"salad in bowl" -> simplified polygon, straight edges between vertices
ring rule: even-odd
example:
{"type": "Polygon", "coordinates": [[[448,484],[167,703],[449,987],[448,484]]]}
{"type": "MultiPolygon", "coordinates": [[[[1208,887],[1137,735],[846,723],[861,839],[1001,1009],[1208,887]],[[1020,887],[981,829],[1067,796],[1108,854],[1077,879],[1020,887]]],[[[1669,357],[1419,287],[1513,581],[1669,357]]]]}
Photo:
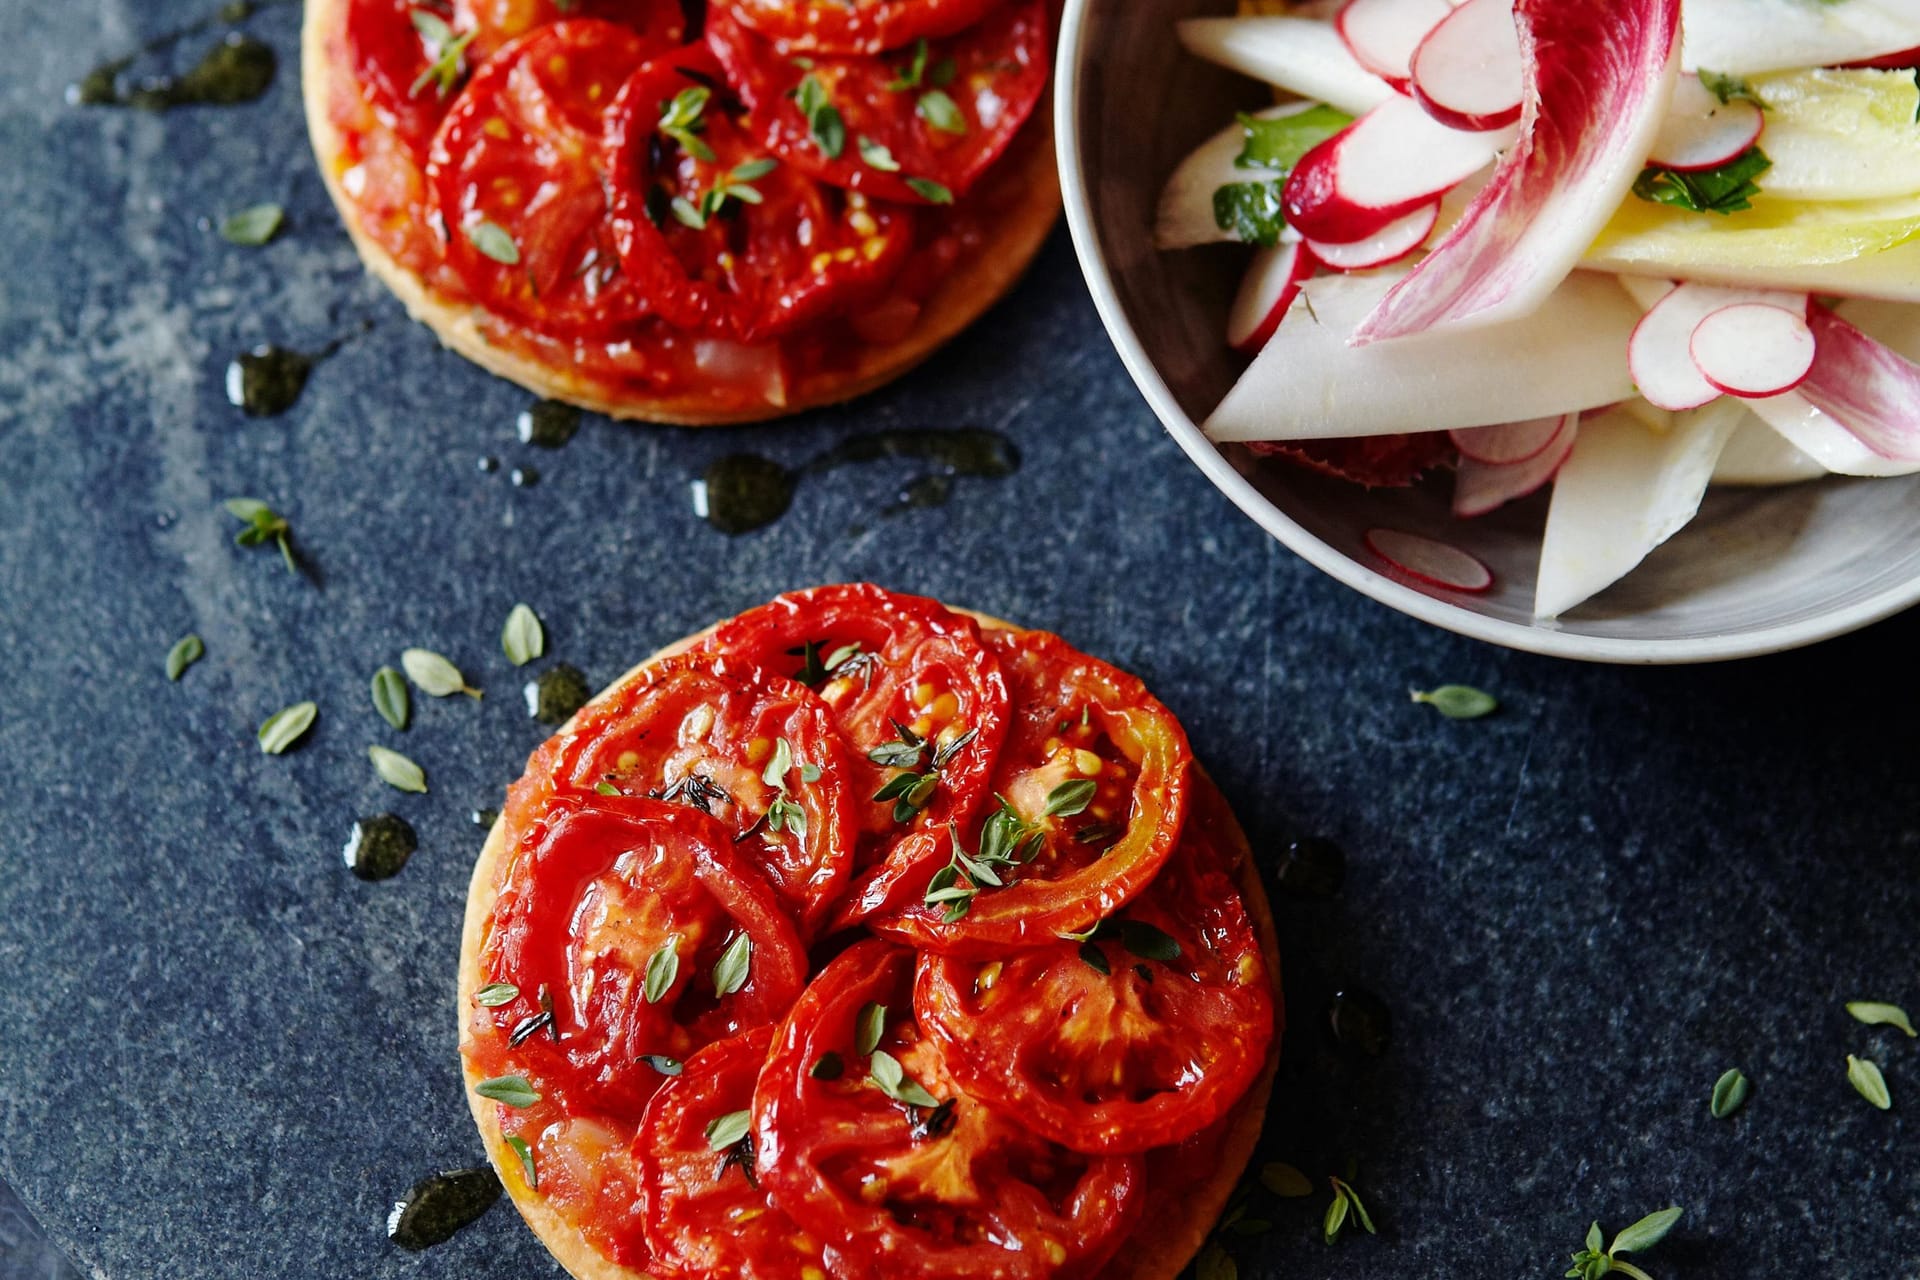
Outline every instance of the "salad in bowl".
{"type": "MultiPolygon", "coordinates": [[[[1251,360],[1201,425],[1208,437],[1379,489],[1450,471],[1452,515],[1470,521],[1551,485],[1532,611],[1545,620],[1574,609],[1623,577],[1693,517],[1710,485],[1783,485],[1830,475],[1881,477],[1920,472],[1920,10],[1901,0],[1348,0],[1179,23],[1179,39],[1191,53],[1274,86],[1274,106],[1236,115],[1172,171],[1159,200],[1154,241],[1168,253],[1231,240],[1248,246],[1246,270],[1220,339],[1251,360]]],[[[1495,575],[1478,557],[1442,538],[1383,526],[1367,531],[1366,548],[1394,576],[1447,592],[1486,591],[1495,575]]]]}

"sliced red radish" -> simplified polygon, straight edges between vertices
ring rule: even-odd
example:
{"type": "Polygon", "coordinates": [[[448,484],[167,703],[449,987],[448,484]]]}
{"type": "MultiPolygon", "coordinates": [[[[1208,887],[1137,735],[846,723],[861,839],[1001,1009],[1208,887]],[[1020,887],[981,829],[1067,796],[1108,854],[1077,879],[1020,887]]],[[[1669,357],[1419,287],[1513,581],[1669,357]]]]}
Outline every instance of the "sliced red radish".
{"type": "Polygon", "coordinates": [[[1410,59],[1411,90],[1415,99],[1441,123],[1462,130],[1488,130],[1514,123],[1520,116],[1526,80],[1512,0],[1467,0],[1428,33],[1410,59]]]}
{"type": "Polygon", "coordinates": [[[1693,330],[1689,345],[1691,357],[1705,379],[1723,393],[1746,399],[1777,395],[1798,387],[1806,378],[1815,360],[1816,342],[1803,308],[1790,308],[1766,303],[1746,302],[1724,307],[1705,316],[1693,330]]]}
{"type": "Polygon", "coordinates": [[[1679,285],[1653,303],[1634,330],[1628,344],[1628,367],[1642,397],[1660,408],[1675,411],[1699,407],[1723,392],[1705,376],[1691,354],[1690,345],[1695,329],[1709,314],[1740,303],[1760,303],[1805,309],[1806,295],[1720,287],[1689,282],[1679,285]]]}
{"type": "Polygon", "coordinates": [[[1357,116],[1396,95],[1391,85],[1356,62],[1331,23],[1300,17],[1262,16],[1185,19],[1177,24],[1178,37],[1186,48],[1197,56],[1271,84],[1310,102],[1320,102],[1357,116]]]}
{"type": "MultiPolygon", "coordinates": [[[[1273,178],[1271,171],[1238,167],[1236,160],[1246,145],[1248,131],[1237,121],[1216,133],[1190,153],[1173,172],[1162,191],[1156,211],[1155,244],[1161,249],[1174,249],[1235,239],[1233,232],[1220,227],[1214,211],[1214,195],[1221,186],[1273,178]]],[[[1261,119],[1283,118],[1304,111],[1313,104],[1299,101],[1254,113],[1261,119]]]]}
{"type": "Polygon", "coordinates": [[[1450,0],[1347,0],[1334,19],[1334,25],[1357,62],[1404,92],[1410,77],[1410,60],[1415,49],[1430,31],[1453,12],[1450,0]]]}
{"type": "Polygon", "coordinates": [[[1362,324],[1351,339],[1360,345],[1446,326],[1488,325],[1526,315],[1537,307],[1568,275],[1629,192],[1659,128],[1677,71],[1680,0],[1611,0],[1571,4],[1562,0],[1515,0],[1528,91],[1520,136],[1458,223],[1362,324]]]}
{"type": "Polygon", "coordinates": [[[1257,250],[1228,313],[1227,340],[1233,348],[1245,354],[1254,354],[1272,337],[1300,290],[1302,283],[1313,275],[1315,267],[1314,255],[1298,242],[1257,250]]]}
{"type": "Polygon", "coordinates": [[[1674,170],[1695,171],[1716,168],[1738,157],[1758,140],[1764,127],[1764,115],[1758,104],[1741,97],[1724,103],[1693,74],[1685,74],[1676,83],[1673,98],[1648,158],[1651,164],[1674,170]]]}
{"type": "Polygon", "coordinates": [[[1463,458],[1492,465],[1505,465],[1524,462],[1538,455],[1554,442],[1564,423],[1566,415],[1555,415],[1518,422],[1452,430],[1449,434],[1463,458]]]}
{"type": "Polygon", "coordinates": [[[1417,250],[1431,235],[1438,221],[1439,203],[1435,202],[1396,221],[1364,240],[1349,244],[1331,244],[1312,241],[1307,242],[1315,258],[1328,267],[1341,271],[1354,271],[1374,268],[1396,262],[1417,250]]]}
{"type": "Polygon", "coordinates": [[[1294,168],[1282,193],[1286,219],[1309,240],[1348,245],[1376,235],[1491,163],[1502,140],[1498,135],[1461,132],[1441,125],[1410,100],[1396,97],[1368,112],[1349,127],[1309,151],[1294,168]]]}
{"type": "Polygon", "coordinates": [[[1552,480],[1574,447],[1580,414],[1572,413],[1559,419],[1546,447],[1536,455],[1520,461],[1501,464],[1485,463],[1463,456],[1456,472],[1452,511],[1456,517],[1470,518],[1485,514],[1507,503],[1531,494],[1552,480]]]}
{"type": "Polygon", "coordinates": [[[1920,366],[1823,307],[1815,306],[1808,318],[1818,348],[1817,360],[1798,393],[1814,407],[1835,419],[1875,453],[1898,463],[1920,462],[1920,366]]]}
{"type": "Polygon", "coordinates": [[[1363,539],[1370,550],[1402,574],[1419,582],[1447,589],[1470,593],[1484,592],[1493,584],[1492,571],[1475,556],[1455,546],[1421,535],[1398,530],[1377,527],[1366,531],[1363,539]]]}

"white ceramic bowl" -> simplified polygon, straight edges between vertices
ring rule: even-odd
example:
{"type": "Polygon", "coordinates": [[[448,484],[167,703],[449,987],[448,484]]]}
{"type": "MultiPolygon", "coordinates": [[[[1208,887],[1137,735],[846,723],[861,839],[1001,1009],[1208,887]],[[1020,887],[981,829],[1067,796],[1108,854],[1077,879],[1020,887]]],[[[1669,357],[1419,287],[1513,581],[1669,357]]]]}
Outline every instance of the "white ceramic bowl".
{"type": "Polygon", "coordinates": [[[1920,600],[1920,478],[1820,481],[1778,488],[1711,490],[1698,517],[1623,581],[1555,622],[1535,622],[1530,613],[1546,493],[1468,523],[1450,516],[1445,479],[1406,490],[1370,491],[1212,442],[1197,428],[1245,364],[1224,343],[1225,315],[1247,252],[1234,244],[1162,253],[1151,244],[1152,214],[1161,185],[1180,159],[1239,111],[1270,102],[1264,87],[1185,53],[1174,35],[1177,18],[1232,10],[1220,0],[1066,0],[1056,71],[1056,137],[1068,221],[1084,273],[1103,322],[1140,391],[1187,454],[1233,502],[1291,550],[1350,587],[1415,618],[1496,644],[1544,654],[1608,662],[1669,663],[1712,661],[1777,651],[1832,637],[1884,618],[1920,600]],[[1495,570],[1496,586],[1482,596],[1416,589],[1386,575],[1361,538],[1374,525],[1425,533],[1470,550],[1495,570]]]}

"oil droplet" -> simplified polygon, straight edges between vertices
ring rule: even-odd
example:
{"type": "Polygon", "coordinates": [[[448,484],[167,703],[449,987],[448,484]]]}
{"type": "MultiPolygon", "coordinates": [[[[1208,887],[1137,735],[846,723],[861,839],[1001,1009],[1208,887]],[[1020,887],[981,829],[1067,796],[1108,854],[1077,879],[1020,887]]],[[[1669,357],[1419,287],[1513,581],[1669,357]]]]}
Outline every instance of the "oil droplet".
{"type": "Polygon", "coordinates": [[[484,474],[492,474],[498,471],[501,464],[498,458],[489,455],[480,457],[477,462],[477,470],[484,474]]]}
{"type": "Polygon", "coordinates": [[[754,454],[736,454],[722,457],[710,465],[702,479],[694,483],[695,512],[725,534],[741,534],[771,524],[789,509],[799,476],[773,460],[754,454]]]}
{"type": "Polygon", "coordinates": [[[77,105],[132,107],[153,112],[188,105],[231,105],[254,101],[264,95],[274,78],[278,59],[270,45],[238,32],[231,33],[207,52],[198,63],[181,75],[148,77],[123,89],[119,80],[140,56],[176,40],[181,32],[154,42],[135,54],[107,62],[95,67],[66,93],[70,103],[77,105]]]}
{"type": "Polygon", "coordinates": [[[498,1199],[503,1189],[492,1168],[482,1167],[438,1173],[414,1185],[404,1198],[395,1203],[386,1224],[390,1240],[409,1251],[419,1251],[442,1243],[484,1214],[498,1199]]]}
{"type": "Polygon", "coordinates": [[[1332,841],[1316,837],[1304,837],[1289,842],[1275,862],[1273,875],[1276,887],[1288,896],[1306,899],[1330,898],[1339,892],[1344,882],[1345,858],[1343,850],[1332,841]]]}
{"type": "Polygon", "coordinates": [[[485,828],[491,828],[500,816],[498,810],[490,808],[473,809],[469,815],[469,820],[473,825],[485,828]]]}
{"type": "Polygon", "coordinates": [[[1378,995],[1364,988],[1353,987],[1337,991],[1330,1001],[1327,1012],[1328,1027],[1336,1042],[1343,1048],[1367,1057],[1381,1057],[1387,1050],[1390,1042],[1391,1020],[1389,1008],[1378,995]]]}
{"type": "Polygon", "coordinates": [[[530,716],[545,724],[560,725],[574,715],[592,696],[583,672],[570,664],[560,663],[525,685],[524,694],[530,716]]]}
{"type": "Polygon", "coordinates": [[[227,368],[225,386],[228,400],[250,416],[265,417],[283,413],[297,402],[318,357],[268,343],[235,358],[227,368]]]}
{"type": "Polygon", "coordinates": [[[343,851],[345,863],[355,876],[366,881],[375,882],[390,878],[398,873],[417,849],[417,835],[409,823],[395,814],[385,813],[356,821],[343,851]]]}
{"type": "Polygon", "coordinates": [[[530,467],[514,467],[510,473],[510,481],[515,487],[528,488],[535,486],[540,481],[540,473],[536,468],[530,467]]]}
{"type": "Polygon", "coordinates": [[[581,411],[574,406],[553,400],[541,400],[520,413],[516,422],[516,434],[521,443],[550,449],[562,447],[574,437],[581,423],[581,411]]]}

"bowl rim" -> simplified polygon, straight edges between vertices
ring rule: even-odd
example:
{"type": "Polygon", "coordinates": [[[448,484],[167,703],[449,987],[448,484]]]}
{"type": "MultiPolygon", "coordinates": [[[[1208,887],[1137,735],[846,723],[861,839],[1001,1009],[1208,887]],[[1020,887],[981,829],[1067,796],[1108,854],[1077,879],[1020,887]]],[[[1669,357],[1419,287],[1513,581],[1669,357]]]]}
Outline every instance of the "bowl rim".
{"type": "Polygon", "coordinates": [[[1681,664],[1720,661],[1776,653],[1842,635],[1898,613],[1920,601],[1920,576],[1834,610],[1790,623],[1718,636],[1654,639],[1589,636],[1491,618],[1401,584],[1337,550],[1285,514],[1236,469],[1179,405],[1125,314],[1095,229],[1088,184],[1084,181],[1078,124],[1082,84],[1077,71],[1093,29],[1086,19],[1093,0],[1065,0],[1054,70],[1054,128],[1060,184],[1072,243],[1095,308],[1130,377],[1169,434],[1219,491],[1274,538],[1324,573],[1373,600],[1416,619],[1471,638],[1529,653],[1594,662],[1634,664],[1681,664]]]}

